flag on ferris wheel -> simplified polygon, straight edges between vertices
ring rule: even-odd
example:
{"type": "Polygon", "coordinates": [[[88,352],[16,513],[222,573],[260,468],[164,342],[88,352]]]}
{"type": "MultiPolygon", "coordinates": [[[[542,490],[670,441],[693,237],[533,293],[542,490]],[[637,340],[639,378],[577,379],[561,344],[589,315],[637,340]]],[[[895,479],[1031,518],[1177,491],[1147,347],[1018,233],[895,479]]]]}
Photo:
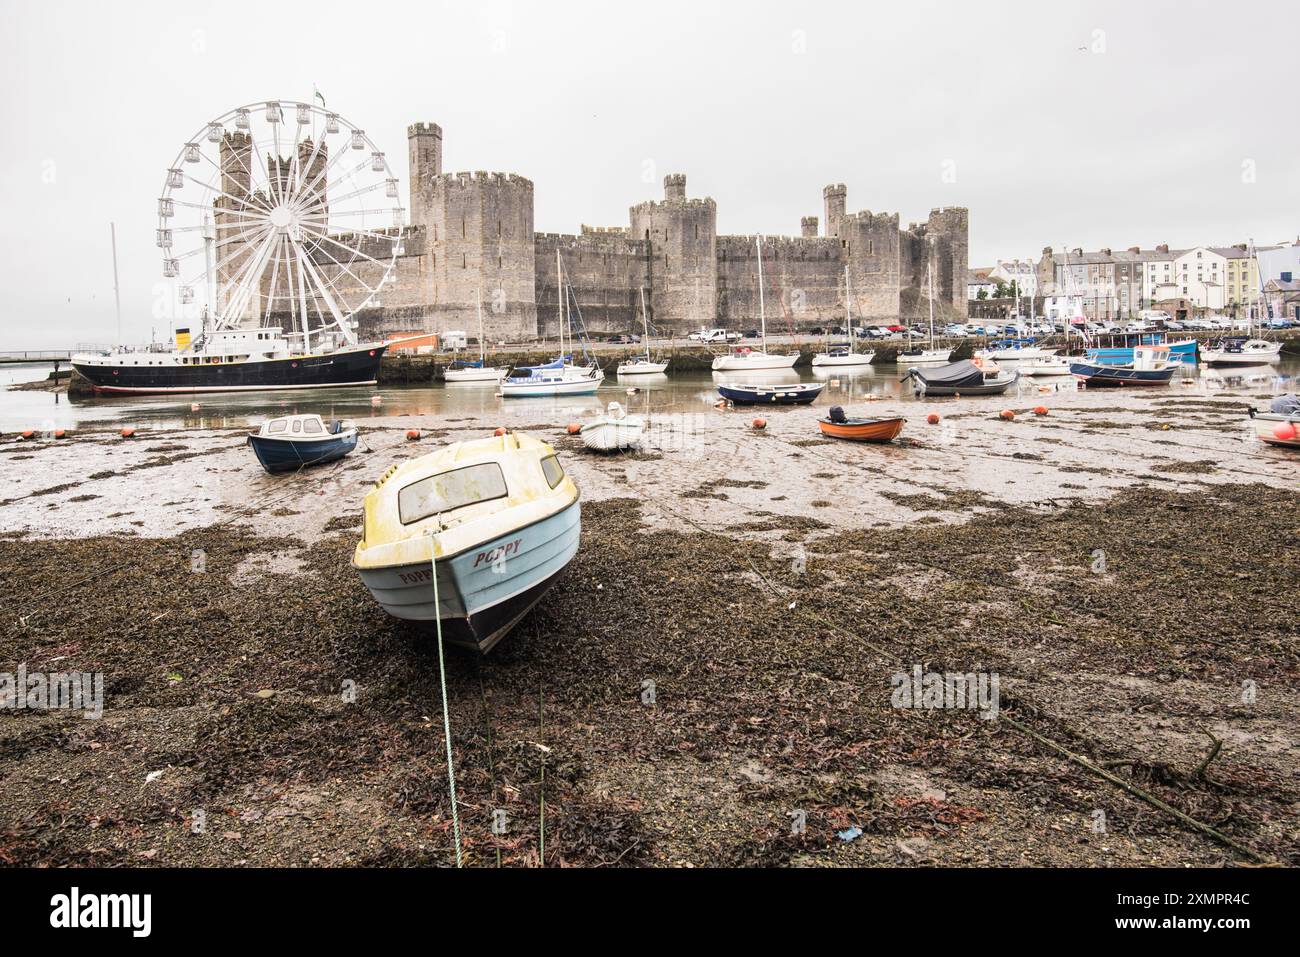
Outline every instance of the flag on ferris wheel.
{"type": "Polygon", "coordinates": [[[314,84],[313,89],[314,97],[319,99],[321,103],[323,108],[327,108],[325,99],[314,84]]]}

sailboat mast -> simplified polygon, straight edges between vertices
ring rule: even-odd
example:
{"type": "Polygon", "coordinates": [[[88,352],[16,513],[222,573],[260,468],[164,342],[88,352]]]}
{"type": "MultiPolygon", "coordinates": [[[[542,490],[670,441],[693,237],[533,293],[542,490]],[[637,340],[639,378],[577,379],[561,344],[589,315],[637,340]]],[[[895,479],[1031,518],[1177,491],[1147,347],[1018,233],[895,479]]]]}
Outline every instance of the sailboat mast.
{"type": "Polygon", "coordinates": [[[927,280],[928,292],[927,296],[929,307],[929,347],[933,350],[934,330],[934,300],[932,259],[927,266],[927,280]]]}
{"type": "Polygon", "coordinates": [[[482,308],[481,297],[481,285],[477,294],[477,308],[479,329],[480,335],[479,334],[481,357],[481,362],[486,365],[486,357],[482,308]]]}
{"type": "Polygon", "coordinates": [[[643,319],[643,339],[645,347],[646,361],[650,362],[649,336],[648,333],[648,315],[645,302],[644,287],[639,287],[640,300],[643,319]]]}
{"type": "Polygon", "coordinates": [[[756,238],[756,245],[758,256],[758,282],[759,290],[761,331],[763,346],[763,352],[767,353],[767,347],[765,317],[764,286],[762,254],[761,235],[756,238]]]}
{"type": "Polygon", "coordinates": [[[559,334],[559,353],[562,359],[564,355],[564,328],[565,300],[561,256],[560,250],[557,245],[556,257],[557,269],[557,326],[559,334]]]}
{"type": "Polygon", "coordinates": [[[120,348],[122,342],[120,298],[117,255],[115,233],[115,223],[110,222],[114,283],[117,325],[117,344],[120,348]]]}

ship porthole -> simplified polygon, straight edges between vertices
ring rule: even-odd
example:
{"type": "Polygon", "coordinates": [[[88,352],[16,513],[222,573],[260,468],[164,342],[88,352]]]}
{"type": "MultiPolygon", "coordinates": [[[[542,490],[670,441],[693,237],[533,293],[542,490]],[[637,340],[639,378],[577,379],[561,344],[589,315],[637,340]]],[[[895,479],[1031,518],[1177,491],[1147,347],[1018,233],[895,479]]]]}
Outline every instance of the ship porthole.
{"type": "Polygon", "coordinates": [[[292,362],[291,364],[291,368],[297,368],[297,362],[292,362]]]}
{"type": "Polygon", "coordinates": [[[376,353],[375,350],[369,350],[369,355],[373,357],[376,353]]]}
{"type": "Polygon", "coordinates": [[[115,376],[119,374],[119,370],[113,370],[113,375],[115,375],[115,376]]]}

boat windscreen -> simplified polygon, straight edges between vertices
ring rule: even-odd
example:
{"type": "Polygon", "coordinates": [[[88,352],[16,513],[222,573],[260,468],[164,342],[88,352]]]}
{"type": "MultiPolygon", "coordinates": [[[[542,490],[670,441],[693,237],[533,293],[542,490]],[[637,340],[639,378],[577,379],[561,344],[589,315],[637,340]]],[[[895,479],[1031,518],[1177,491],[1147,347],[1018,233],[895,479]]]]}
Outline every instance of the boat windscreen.
{"type": "Polygon", "coordinates": [[[500,465],[495,462],[487,462],[439,474],[420,480],[401,489],[398,496],[399,516],[402,524],[409,524],[429,517],[481,502],[507,497],[507,485],[500,465]]]}

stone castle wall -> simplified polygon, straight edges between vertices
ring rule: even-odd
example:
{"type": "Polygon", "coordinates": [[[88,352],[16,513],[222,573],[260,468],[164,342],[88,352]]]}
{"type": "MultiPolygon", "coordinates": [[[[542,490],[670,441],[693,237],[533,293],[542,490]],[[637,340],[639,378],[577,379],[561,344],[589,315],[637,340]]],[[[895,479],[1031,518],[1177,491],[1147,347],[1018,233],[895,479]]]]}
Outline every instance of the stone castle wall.
{"type": "MultiPolygon", "coordinates": [[[[534,233],[534,183],[514,174],[442,172],[443,132],[436,124],[418,123],[407,128],[411,168],[410,219],[394,282],[385,287],[379,306],[361,314],[361,335],[368,339],[398,332],[463,330],[477,335],[476,304],[481,291],[487,337],[494,342],[556,337],[558,330],[557,250],[591,336],[641,331],[640,290],[644,289],[650,324],[658,334],[680,336],[701,327],[755,328],[759,321],[757,253],[753,236],[718,236],[716,203],[710,198],[688,198],[686,176],[674,173],[665,178],[663,198],[631,206],[627,227],[582,228],[580,235],[534,233]]],[[[803,216],[799,235],[763,238],[766,312],[771,331],[844,322],[846,291],[855,322],[922,316],[929,310],[923,292],[927,262],[934,262],[937,307],[947,317],[965,317],[969,226],[967,209],[951,207],[932,210],[926,223],[900,230],[898,214],[848,211],[846,186],[834,183],[823,190],[823,217],[803,216]]]]}

